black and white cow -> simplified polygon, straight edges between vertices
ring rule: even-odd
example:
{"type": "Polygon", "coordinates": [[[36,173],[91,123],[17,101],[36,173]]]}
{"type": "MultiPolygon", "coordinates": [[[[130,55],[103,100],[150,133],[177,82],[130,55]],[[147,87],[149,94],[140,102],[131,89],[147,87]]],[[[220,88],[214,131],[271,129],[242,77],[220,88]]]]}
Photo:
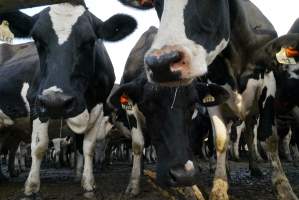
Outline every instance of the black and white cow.
{"type": "Polygon", "coordinates": [[[228,98],[227,93],[222,88],[215,85],[209,85],[194,81],[190,86],[171,87],[167,87],[154,84],[148,82],[144,70],[143,58],[146,52],[152,43],[153,39],[157,32],[157,28],[151,27],[148,31],[143,34],[131,52],[126,64],[120,87],[111,96],[110,101],[116,108],[125,110],[125,114],[128,120],[127,126],[131,131],[133,154],[133,166],[131,180],[126,192],[136,195],[139,191],[139,184],[141,171],[141,158],[144,145],[144,138],[148,136],[155,147],[157,154],[157,181],[162,185],[172,186],[193,185],[196,170],[193,164],[193,158],[190,141],[190,128],[192,121],[192,117],[197,102],[208,105],[213,105],[218,104],[228,98]],[[206,95],[212,95],[213,101],[205,100],[206,95]]]}
{"type": "MultiPolygon", "coordinates": [[[[149,81],[161,84],[172,85],[188,84],[196,77],[204,75],[208,72],[207,77],[209,81],[222,85],[231,95],[225,106],[212,107],[208,109],[211,118],[215,133],[217,157],[217,166],[211,195],[211,199],[228,199],[227,191],[228,187],[225,163],[228,138],[227,124],[230,118],[236,116],[245,121],[249,138],[249,148],[252,155],[253,149],[253,133],[254,121],[253,116],[260,114],[258,133],[258,139],[264,142],[270,155],[271,161],[274,168],[273,183],[279,196],[285,199],[297,199],[284,173],[276,151],[277,137],[273,104],[276,92],[276,83],[274,73],[267,67],[274,67],[273,63],[276,59],[274,55],[289,41],[296,41],[296,37],[288,36],[277,41],[273,41],[277,36],[276,32],[267,18],[248,0],[226,0],[222,1],[190,0],[157,0],[153,1],[125,0],[120,0],[123,4],[144,8],[155,7],[161,23],[157,34],[151,47],[146,53],[144,60],[147,77],[149,81]],[[231,116],[224,116],[224,107],[229,107],[231,116]],[[272,40],[275,45],[265,45],[272,40]]],[[[255,161],[254,156],[250,156],[250,167],[253,172],[260,173],[255,161]]]]}
{"type": "MultiPolygon", "coordinates": [[[[16,37],[27,37],[32,36],[36,46],[40,62],[38,70],[31,73],[35,74],[34,78],[29,83],[29,89],[25,99],[30,108],[30,113],[32,121],[32,163],[31,170],[25,185],[25,194],[29,196],[38,192],[40,187],[40,166],[43,156],[47,149],[49,140],[48,137],[48,128],[51,119],[64,119],[71,130],[78,134],[84,134],[83,148],[84,160],[84,168],[82,178],[82,186],[90,195],[95,188],[92,164],[95,144],[100,121],[99,114],[100,107],[99,104],[105,102],[113,86],[115,78],[113,67],[106,50],[103,44],[102,40],[113,41],[117,41],[123,38],[132,32],[136,26],[136,21],[131,17],[124,15],[116,15],[104,22],[99,19],[89,12],[84,3],[78,3],[69,3],[53,5],[49,7],[32,17],[26,15],[18,11],[14,12],[0,14],[0,19],[9,21],[11,30],[16,37]]],[[[8,118],[9,122],[14,122],[5,111],[3,112],[8,118]]]]}

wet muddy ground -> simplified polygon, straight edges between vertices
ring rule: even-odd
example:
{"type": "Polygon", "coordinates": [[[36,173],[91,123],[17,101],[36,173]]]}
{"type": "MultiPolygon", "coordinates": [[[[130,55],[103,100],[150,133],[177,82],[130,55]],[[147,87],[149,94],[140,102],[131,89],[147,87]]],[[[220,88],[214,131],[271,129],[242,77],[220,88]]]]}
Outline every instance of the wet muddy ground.
{"type": "MultiPolygon", "coordinates": [[[[230,187],[229,191],[230,199],[235,200],[254,200],[258,199],[265,200],[274,200],[275,196],[271,186],[270,172],[271,173],[269,164],[261,164],[264,175],[261,179],[251,177],[247,167],[247,163],[243,162],[239,163],[230,161],[230,187]]],[[[45,169],[41,171],[42,186],[41,184],[41,196],[43,200],[79,200],[84,199],[82,195],[82,190],[79,183],[75,183],[73,180],[74,176],[73,171],[68,169],[45,169]]],[[[96,173],[96,180],[97,186],[96,199],[101,200],[120,200],[127,199],[124,193],[130,174],[130,165],[123,163],[119,163],[106,168],[104,171],[96,173]]],[[[22,173],[20,177],[11,179],[8,183],[0,183],[0,200],[17,200],[21,198],[24,183],[26,178],[27,173],[22,173]]],[[[148,181],[148,177],[143,177],[141,184],[141,194],[131,199],[137,200],[160,200],[169,199],[163,197],[148,181]]],[[[198,180],[198,185],[207,200],[207,196],[211,188],[212,180],[212,175],[209,171],[208,163],[201,162],[201,166],[202,170],[199,175],[198,180]]],[[[299,169],[290,163],[284,163],[284,167],[287,175],[293,187],[296,194],[299,195],[299,169]]]]}

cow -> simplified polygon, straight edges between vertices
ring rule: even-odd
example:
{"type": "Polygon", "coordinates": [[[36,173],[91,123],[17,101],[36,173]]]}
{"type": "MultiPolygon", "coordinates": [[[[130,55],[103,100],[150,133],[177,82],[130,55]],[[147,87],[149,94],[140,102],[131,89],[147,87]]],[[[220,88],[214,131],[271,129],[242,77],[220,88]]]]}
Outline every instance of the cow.
{"type": "Polygon", "coordinates": [[[192,117],[197,103],[210,106],[221,103],[228,98],[228,94],[222,88],[212,84],[201,83],[196,80],[192,85],[177,87],[168,87],[162,86],[148,82],[145,74],[143,58],[146,52],[152,43],[157,31],[156,27],[150,27],[140,38],[131,52],[127,61],[119,88],[111,94],[110,103],[122,112],[125,111],[124,115],[127,119],[127,124],[124,125],[130,130],[132,139],[133,159],[133,167],[129,185],[126,192],[132,195],[138,194],[141,171],[141,158],[143,149],[145,142],[145,138],[149,138],[156,150],[157,156],[157,180],[159,184],[166,186],[185,186],[194,184],[194,178],[197,171],[194,166],[191,145],[189,141],[190,131],[190,126],[192,122],[192,117]]]}
{"type": "MultiPolygon", "coordinates": [[[[32,122],[32,138],[31,149],[32,163],[30,172],[25,185],[25,195],[28,196],[36,195],[39,191],[40,187],[40,165],[43,157],[48,147],[48,127],[52,119],[61,119],[65,120],[70,129],[77,134],[84,134],[83,148],[84,160],[84,167],[81,184],[87,196],[93,195],[95,188],[95,182],[93,174],[93,154],[96,138],[96,134],[99,128],[99,104],[105,102],[113,86],[115,79],[113,67],[108,54],[103,44],[103,41],[118,41],[131,33],[136,28],[137,22],[131,17],[123,14],[115,15],[103,22],[90,12],[82,1],[76,1],[72,3],[57,4],[46,8],[39,13],[31,17],[19,11],[4,13],[0,13],[0,19],[9,21],[11,31],[17,37],[32,37],[36,47],[39,59],[39,65],[38,70],[31,72],[36,75],[32,80],[27,83],[29,87],[24,100],[29,109],[32,122]]],[[[1,108],[9,123],[13,123],[13,120],[8,113],[1,108]]]]}
{"type": "Polygon", "coordinates": [[[144,9],[155,7],[160,21],[160,27],[152,45],[146,53],[144,59],[146,75],[149,81],[168,86],[174,86],[191,83],[194,78],[201,76],[206,76],[208,81],[221,85],[232,95],[225,105],[207,108],[211,118],[215,133],[215,140],[217,156],[217,164],[212,191],[210,195],[211,199],[228,199],[228,187],[226,169],[226,155],[228,140],[227,124],[231,117],[237,117],[246,123],[246,131],[249,143],[250,159],[249,164],[252,174],[262,175],[254,159],[253,137],[254,116],[259,115],[260,119],[258,123],[257,137],[267,149],[273,168],[273,183],[279,197],[286,199],[297,199],[284,173],[276,150],[278,140],[273,105],[276,94],[276,81],[275,72],[270,68],[277,66],[275,54],[280,51],[282,47],[299,39],[294,35],[289,35],[276,40],[277,34],[273,26],[257,7],[247,0],[206,1],[202,0],[195,1],[191,0],[148,0],[144,1],[134,0],[120,0],[123,4],[144,9]],[[224,116],[223,107],[227,107],[232,111],[230,116],[224,116]]]}

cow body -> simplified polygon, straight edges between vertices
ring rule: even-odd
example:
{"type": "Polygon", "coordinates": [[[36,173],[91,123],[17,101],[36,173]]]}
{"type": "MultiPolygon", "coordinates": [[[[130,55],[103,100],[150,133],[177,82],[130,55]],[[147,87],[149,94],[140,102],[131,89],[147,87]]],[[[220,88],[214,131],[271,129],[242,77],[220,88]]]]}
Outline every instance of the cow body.
{"type": "MultiPolygon", "coordinates": [[[[157,31],[155,27],[151,27],[141,37],[131,52],[126,65],[120,86],[111,96],[110,101],[119,111],[127,119],[127,123],[121,127],[125,126],[131,131],[133,155],[133,165],[132,174],[127,192],[134,194],[139,192],[140,168],[141,157],[143,150],[145,137],[150,139],[150,143],[154,145],[157,153],[157,179],[160,184],[169,186],[188,185],[192,185],[196,170],[193,164],[193,158],[190,141],[190,128],[192,121],[192,115],[195,110],[195,105],[197,101],[203,103],[202,99],[208,92],[215,93],[213,89],[218,89],[205,84],[203,85],[195,81],[191,86],[171,87],[167,87],[153,84],[147,81],[144,69],[143,57],[151,44],[157,31]],[[126,103],[122,102],[126,97],[128,98],[126,103]]],[[[222,90],[218,90],[219,95],[225,97],[226,93],[222,93],[222,90]]],[[[216,103],[222,102],[215,94],[216,103]]]]}
{"type": "Polygon", "coordinates": [[[84,168],[82,176],[82,185],[86,192],[86,195],[92,195],[95,188],[92,163],[93,159],[93,153],[96,141],[96,135],[99,130],[100,119],[100,104],[105,102],[113,86],[115,79],[113,67],[102,40],[116,41],[121,39],[132,32],[136,26],[136,22],[133,18],[123,15],[116,15],[104,22],[97,18],[87,10],[85,5],[80,2],[53,5],[45,9],[33,17],[30,17],[20,12],[1,13],[0,19],[9,21],[11,29],[14,33],[16,37],[25,37],[32,36],[35,42],[39,59],[39,73],[36,73],[30,83],[26,98],[29,104],[32,123],[32,141],[31,145],[32,165],[28,178],[25,185],[25,194],[29,196],[33,195],[39,191],[40,185],[40,179],[39,177],[41,161],[48,147],[48,132],[50,121],[57,119],[64,120],[70,129],[77,134],[84,134],[83,148],[84,160],[84,168]]]}
{"type": "MultiPolygon", "coordinates": [[[[279,196],[289,199],[297,199],[291,188],[287,179],[282,169],[276,149],[270,147],[277,146],[277,132],[275,126],[275,111],[273,105],[276,94],[276,79],[273,67],[277,66],[275,55],[284,46],[298,40],[297,36],[287,36],[276,41],[277,34],[270,22],[250,1],[240,0],[223,1],[219,2],[213,1],[195,1],[191,0],[177,1],[160,0],[152,1],[135,1],[119,0],[124,4],[144,8],[155,7],[161,22],[158,33],[150,49],[146,54],[145,61],[148,80],[170,86],[184,84],[190,84],[193,78],[204,75],[207,70],[207,80],[222,85],[231,95],[225,105],[208,108],[215,133],[215,143],[217,155],[217,163],[213,189],[211,195],[211,199],[228,199],[227,191],[228,187],[225,163],[228,138],[227,123],[232,118],[237,117],[245,121],[248,138],[249,150],[253,153],[253,128],[256,115],[260,116],[257,131],[257,136],[267,148],[271,162],[274,168],[273,181],[279,196]],[[219,15],[214,16],[215,12],[219,15]],[[206,33],[210,35],[205,37],[206,33]]],[[[251,171],[260,174],[253,155],[249,157],[251,171]]]]}

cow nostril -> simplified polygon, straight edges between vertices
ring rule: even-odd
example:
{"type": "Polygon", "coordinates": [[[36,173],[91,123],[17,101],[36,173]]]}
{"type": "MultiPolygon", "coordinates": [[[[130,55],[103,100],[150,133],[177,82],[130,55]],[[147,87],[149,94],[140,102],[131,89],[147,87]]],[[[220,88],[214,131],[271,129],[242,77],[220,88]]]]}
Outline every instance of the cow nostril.
{"type": "Polygon", "coordinates": [[[145,57],[145,62],[148,67],[153,70],[162,70],[169,69],[170,65],[177,63],[181,61],[183,57],[183,53],[179,51],[170,51],[172,52],[165,53],[158,55],[154,55],[157,53],[153,52],[145,57]]]}

